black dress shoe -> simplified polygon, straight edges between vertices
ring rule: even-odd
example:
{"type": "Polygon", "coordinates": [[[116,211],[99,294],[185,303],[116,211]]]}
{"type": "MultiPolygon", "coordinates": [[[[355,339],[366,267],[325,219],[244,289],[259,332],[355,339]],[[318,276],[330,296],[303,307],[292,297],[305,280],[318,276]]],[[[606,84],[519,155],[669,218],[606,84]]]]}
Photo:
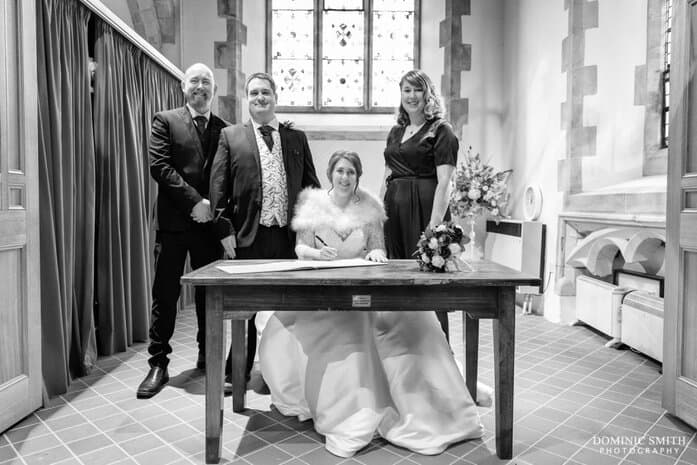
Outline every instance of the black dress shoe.
{"type": "Polygon", "coordinates": [[[206,366],[205,355],[205,351],[201,350],[199,350],[196,364],[196,368],[200,370],[205,370],[206,366]]]}
{"type": "Polygon", "coordinates": [[[137,398],[144,399],[150,398],[157,394],[169,380],[167,369],[159,366],[153,366],[145,378],[138,387],[137,394],[137,398]]]}

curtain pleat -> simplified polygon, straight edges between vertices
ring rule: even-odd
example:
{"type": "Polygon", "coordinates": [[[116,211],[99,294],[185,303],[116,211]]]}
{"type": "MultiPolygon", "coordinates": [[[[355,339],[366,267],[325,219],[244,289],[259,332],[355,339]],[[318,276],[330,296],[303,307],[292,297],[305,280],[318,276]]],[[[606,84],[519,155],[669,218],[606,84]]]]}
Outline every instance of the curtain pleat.
{"type": "Polygon", "coordinates": [[[98,20],[96,27],[95,57],[98,64],[95,89],[95,114],[94,127],[98,178],[97,207],[97,340],[100,354],[108,354],[123,351],[135,340],[145,340],[147,333],[147,318],[142,310],[149,307],[149,296],[147,290],[147,268],[139,267],[138,241],[134,236],[145,236],[142,226],[148,215],[142,201],[143,177],[137,173],[137,167],[143,155],[138,143],[142,135],[142,126],[139,116],[142,112],[137,63],[141,52],[114,32],[110,26],[98,20]]]}
{"type": "Polygon", "coordinates": [[[97,39],[95,53],[98,64],[95,91],[95,114],[94,127],[98,177],[97,208],[97,341],[100,354],[110,354],[124,350],[135,341],[145,341],[148,337],[151,298],[152,256],[154,237],[151,224],[154,186],[149,175],[148,142],[153,112],[182,103],[182,97],[173,92],[178,80],[163,71],[144,54],[105,23],[98,21],[96,28],[97,39]]]}
{"type": "Polygon", "coordinates": [[[65,393],[73,378],[89,373],[98,355],[107,355],[124,350],[135,341],[145,341],[148,337],[154,237],[152,222],[155,186],[149,175],[148,144],[152,117],[156,111],[182,106],[183,99],[178,81],[104,22],[95,18],[95,56],[97,65],[93,103],[90,93],[88,24],[91,12],[76,0],[37,0],[37,39],[39,90],[39,146],[42,327],[42,354],[44,382],[48,396],[65,393]]]}
{"type": "Polygon", "coordinates": [[[65,392],[72,378],[83,375],[91,370],[97,357],[93,317],[95,197],[95,161],[88,65],[88,23],[91,13],[77,2],[41,0],[37,4],[37,68],[39,87],[39,138],[41,271],[42,325],[42,359],[45,388],[48,395],[65,392]]]}

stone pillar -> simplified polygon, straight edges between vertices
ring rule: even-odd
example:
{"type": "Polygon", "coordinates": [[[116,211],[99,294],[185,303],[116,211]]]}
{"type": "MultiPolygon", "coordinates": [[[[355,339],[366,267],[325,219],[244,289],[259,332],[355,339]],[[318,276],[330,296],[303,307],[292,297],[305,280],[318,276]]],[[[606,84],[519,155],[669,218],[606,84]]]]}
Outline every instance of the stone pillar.
{"type": "Polygon", "coordinates": [[[569,194],[582,192],[582,157],[596,156],[596,126],[583,126],[583,118],[584,96],[597,94],[597,65],[585,65],[585,30],[598,27],[598,1],[580,0],[564,0],[564,7],[568,12],[568,36],[562,41],[562,71],[567,75],[567,92],[566,101],[561,103],[561,124],[566,133],[566,149],[564,159],[559,160],[559,191],[569,194]]]}
{"type": "Polygon", "coordinates": [[[127,4],[129,9],[135,30],[159,51],[162,45],[162,37],[159,20],[157,6],[163,9],[160,15],[164,15],[164,10],[163,5],[156,5],[154,0],[127,0],[127,4]]]}
{"type": "Polygon", "coordinates": [[[247,29],[243,22],[242,12],[243,0],[218,0],[218,16],[227,19],[227,41],[214,43],[214,66],[218,69],[226,69],[228,73],[226,95],[218,97],[218,113],[224,119],[232,123],[238,123],[242,121],[242,109],[240,103],[244,95],[245,74],[241,71],[242,65],[242,45],[246,44],[247,29]]]}
{"type": "Polygon", "coordinates": [[[143,37],[176,66],[181,66],[180,21],[179,22],[180,0],[126,0],[135,31],[143,37]]]}
{"type": "Polygon", "coordinates": [[[444,49],[444,73],[441,79],[441,91],[448,118],[451,123],[456,134],[461,137],[462,127],[468,123],[469,100],[461,95],[461,71],[471,71],[471,44],[462,43],[462,15],[471,15],[471,5],[470,0],[446,0],[445,13],[445,19],[440,23],[439,46],[444,49]]]}

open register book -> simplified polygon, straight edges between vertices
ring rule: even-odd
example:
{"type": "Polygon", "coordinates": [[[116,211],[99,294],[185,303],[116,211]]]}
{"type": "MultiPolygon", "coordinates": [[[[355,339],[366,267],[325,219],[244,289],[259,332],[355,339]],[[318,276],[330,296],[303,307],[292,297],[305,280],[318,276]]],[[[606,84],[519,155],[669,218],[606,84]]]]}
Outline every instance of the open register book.
{"type": "Polygon", "coordinates": [[[230,274],[239,274],[286,271],[323,269],[328,268],[359,267],[384,265],[385,263],[374,262],[360,258],[346,259],[328,261],[302,260],[275,262],[271,262],[260,264],[222,264],[217,266],[218,269],[230,274]]]}

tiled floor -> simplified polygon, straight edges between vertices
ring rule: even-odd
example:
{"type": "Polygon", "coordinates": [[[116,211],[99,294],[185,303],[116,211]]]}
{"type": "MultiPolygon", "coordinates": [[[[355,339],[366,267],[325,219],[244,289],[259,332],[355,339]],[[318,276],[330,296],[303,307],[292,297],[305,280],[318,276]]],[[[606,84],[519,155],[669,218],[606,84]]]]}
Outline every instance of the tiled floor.
{"type": "MultiPolygon", "coordinates": [[[[495,455],[492,408],[480,408],[487,432],[483,439],[455,445],[437,457],[421,456],[378,440],[347,461],[330,455],[323,447],[322,438],[313,431],[311,423],[283,417],[270,408],[270,397],[249,392],[247,398],[249,409],[243,414],[232,414],[230,397],[226,402],[222,463],[249,464],[467,464],[568,465],[697,464],[697,441],[694,430],[664,413],[660,405],[661,380],[656,363],[634,352],[604,348],[605,338],[586,328],[555,325],[538,316],[517,316],[514,460],[501,462],[495,455]],[[631,440],[642,444],[631,452],[631,440]]],[[[74,381],[71,390],[0,436],[0,464],[142,464],[151,465],[204,463],[204,374],[194,369],[197,352],[194,339],[195,319],[192,311],[184,311],[179,318],[170,372],[171,384],[151,400],[136,400],[134,391],[147,370],[145,344],[138,344],[126,353],[101,359],[93,375],[74,381]]],[[[485,321],[480,326],[480,380],[492,384],[493,375],[491,324],[485,321]]],[[[462,355],[461,317],[451,313],[452,342],[458,358],[462,355]]]]}

